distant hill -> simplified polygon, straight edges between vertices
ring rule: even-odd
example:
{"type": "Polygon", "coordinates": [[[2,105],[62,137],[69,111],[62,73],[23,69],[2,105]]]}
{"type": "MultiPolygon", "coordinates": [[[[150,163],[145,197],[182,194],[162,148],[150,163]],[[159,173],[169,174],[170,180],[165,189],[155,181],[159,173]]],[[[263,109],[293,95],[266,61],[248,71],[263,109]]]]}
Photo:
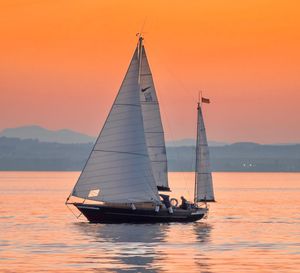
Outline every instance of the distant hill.
{"type": "MultiPolygon", "coordinates": [[[[210,147],[211,166],[213,171],[236,172],[300,172],[300,144],[282,145],[264,145],[248,142],[242,142],[224,146],[210,147]]],[[[168,147],[167,152],[170,171],[193,171],[195,164],[195,147],[168,147]]]]}
{"type": "MultiPolygon", "coordinates": [[[[166,144],[169,147],[182,147],[182,146],[186,147],[191,146],[195,146],[196,140],[194,139],[179,139],[181,140],[167,141],[166,144]]],[[[229,143],[213,141],[209,141],[209,146],[214,147],[219,146],[223,146],[228,144],[229,143]]]]}
{"type": "Polygon", "coordinates": [[[55,131],[49,130],[39,126],[34,125],[32,126],[26,126],[14,128],[9,128],[5,129],[0,133],[0,137],[6,137],[24,139],[34,139],[38,140],[42,142],[52,142],[68,144],[75,143],[92,143],[95,141],[95,137],[93,137],[80,133],[71,130],[65,129],[55,131]]]}
{"type": "MultiPolygon", "coordinates": [[[[84,165],[93,146],[93,143],[69,144],[41,142],[37,140],[27,139],[23,140],[15,138],[0,137],[0,170],[7,171],[12,171],[16,170],[23,171],[60,171],[81,170],[84,165]]],[[[210,147],[211,161],[211,166],[213,171],[234,172],[300,172],[300,144],[290,145],[262,145],[254,143],[236,143],[230,145],[210,147]]],[[[183,147],[167,147],[168,167],[168,171],[193,171],[195,164],[195,146],[185,146],[183,147]]]]}
{"type": "Polygon", "coordinates": [[[5,171],[11,171],[15,170],[20,171],[66,171],[81,170],[91,150],[93,145],[92,143],[74,144],[69,144],[41,142],[37,140],[27,139],[22,140],[17,138],[0,137],[0,170],[5,171]]]}
{"type": "MultiPolygon", "coordinates": [[[[25,126],[14,128],[7,128],[0,132],[0,137],[16,138],[23,139],[29,139],[38,140],[41,142],[51,142],[67,144],[78,143],[94,143],[96,137],[91,136],[81,133],[77,132],[67,129],[58,130],[56,131],[47,129],[40,126],[34,125],[29,126],[25,126]]],[[[181,140],[167,141],[166,144],[168,147],[195,146],[195,139],[179,139],[181,140]]],[[[223,146],[229,143],[222,142],[210,141],[208,146],[223,146]]]]}

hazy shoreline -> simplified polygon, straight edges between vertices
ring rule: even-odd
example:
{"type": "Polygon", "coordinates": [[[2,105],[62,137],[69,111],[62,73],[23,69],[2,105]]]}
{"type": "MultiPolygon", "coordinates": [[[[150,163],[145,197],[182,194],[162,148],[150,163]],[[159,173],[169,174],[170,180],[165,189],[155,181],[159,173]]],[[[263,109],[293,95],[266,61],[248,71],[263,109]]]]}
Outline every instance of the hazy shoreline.
{"type": "MultiPolygon", "coordinates": [[[[93,143],[70,144],[66,144],[50,142],[41,142],[37,140],[0,137],[0,171],[81,171],[86,161],[93,146],[93,143]]],[[[211,163],[212,172],[300,172],[300,144],[278,145],[262,145],[255,143],[237,143],[229,145],[210,147],[211,163]]],[[[194,162],[195,148],[192,146],[181,146],[177,147],[167,147],[168,167],[168,172],[189,172],[194,170],[195,160],[194,162]]]]}

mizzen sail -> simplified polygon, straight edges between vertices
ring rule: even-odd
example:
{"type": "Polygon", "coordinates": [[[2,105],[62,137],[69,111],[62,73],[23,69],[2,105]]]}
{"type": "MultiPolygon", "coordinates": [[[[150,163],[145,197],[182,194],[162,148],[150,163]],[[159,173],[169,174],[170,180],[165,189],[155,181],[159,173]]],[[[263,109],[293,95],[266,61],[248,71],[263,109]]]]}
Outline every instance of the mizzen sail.
{"type": "Polygon", "coordinates": [[[195,193],[195,202],[200,202],[202,201],[207,202],[211,202],[215,201],[213,187],[212,176],[210,168],[209,150],[208,146],[205,126],[201,107],[199,102],[197,110],[198,111],[197,122],[197,130],[196,153],[196,170],[195,193]]]}
{"type": "Polygon", "coordinates": [[[139,81],[140,61],[137,47],[132,58],[129,68],[107,119],[97,140],[90,156],[73,190],[72,195],[83,198],[88,199],[106,202],[120,203],[137,202],[160,202],[155,180],[152,171],[152,164],[149,158],[144,127],[140,97],[141,88],[139,81]]]}

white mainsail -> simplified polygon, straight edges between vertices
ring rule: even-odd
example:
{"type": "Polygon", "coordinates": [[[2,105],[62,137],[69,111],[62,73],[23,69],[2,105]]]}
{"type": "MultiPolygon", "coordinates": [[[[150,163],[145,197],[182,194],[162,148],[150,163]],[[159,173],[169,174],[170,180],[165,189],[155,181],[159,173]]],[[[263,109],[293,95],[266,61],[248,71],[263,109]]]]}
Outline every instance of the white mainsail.
{"type": "Polygon", "coordinates": [[[196,153],[196,179],[195,188],[196,186],[195,193],[195,202],[200,202],[202,201],[207,202],[211,202],[215,201],[213,187],[211,170],[210,169],[209,149],[208,146],[206,132],[201,107],[199,102],[197,110],[198,111],[197,122],[197,130],[196,153]]]}
{"type": "MultiPolygon", "coordinates": [[[[129,68],[107,119],[88,160],[73,190],[72,195],[83,198],[100,201],[117,203],[140,202],[160,202],[155,179],[153,175],[151,162],[149,158],[145,134],[140,97],[141,88],[139,81],[140,63],[139,58],[138,47],[132,58],[129,68]]],[[[140,38],[139,47],[141,43],[140,38]]]]}
{"type": "Polygon", "coordinates": [[[147,58],[146,53],[144,46],[141,46],[141,57],[140,84],[141,90],[140,94],[142,109],[142,113],[144,124],[145,133],[149,156],[151,161],[153,174],[157,185],[160,190],[169,190],[167,170],[167,160],[165,143],[163,127],[162,125],[158,100],[151,71],[147,58]]]}

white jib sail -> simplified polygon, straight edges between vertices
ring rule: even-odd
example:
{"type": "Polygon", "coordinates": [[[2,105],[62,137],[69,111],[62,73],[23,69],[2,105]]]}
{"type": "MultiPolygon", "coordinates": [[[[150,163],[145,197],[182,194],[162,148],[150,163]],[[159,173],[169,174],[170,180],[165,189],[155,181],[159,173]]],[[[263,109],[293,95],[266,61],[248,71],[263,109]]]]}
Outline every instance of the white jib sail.
{"type": "Polygon", "coordinates": [[[198,202],[205,201],[215,201],[212,180],[212,176],[210,168],[209,150],[208,146],[206,132],[202,112],[200,105],[198,105],[198,119],[197,130],[196,164],[196,200],[194,200],[198,202]]]}
{"type": "Polygon", "coordinates": [[[142,202],[160,202],[155,180],[152,172],[152,168],[148,153],[145,136],[140,99],[139,70],[138,50],[136,49],[131,61],[129,68],[108,117],[98,138],[90,156],[73,190],[72,195],[83,198],[100,201],[117,203],[142,202]]]}
{"type": "Polygon", "coordinates": [[[149,156],[151,161],[153,173],[157,186],[161,189],[169,190],[167,171],[167,160],[165,143],[163,127],[162,125],[158,100],[149,64],[147,58],[145,50],[143,45],[142,50],[142,55],[140,77],[140,88],[141,86],[140,94],[145,133],[149,156]]]}

